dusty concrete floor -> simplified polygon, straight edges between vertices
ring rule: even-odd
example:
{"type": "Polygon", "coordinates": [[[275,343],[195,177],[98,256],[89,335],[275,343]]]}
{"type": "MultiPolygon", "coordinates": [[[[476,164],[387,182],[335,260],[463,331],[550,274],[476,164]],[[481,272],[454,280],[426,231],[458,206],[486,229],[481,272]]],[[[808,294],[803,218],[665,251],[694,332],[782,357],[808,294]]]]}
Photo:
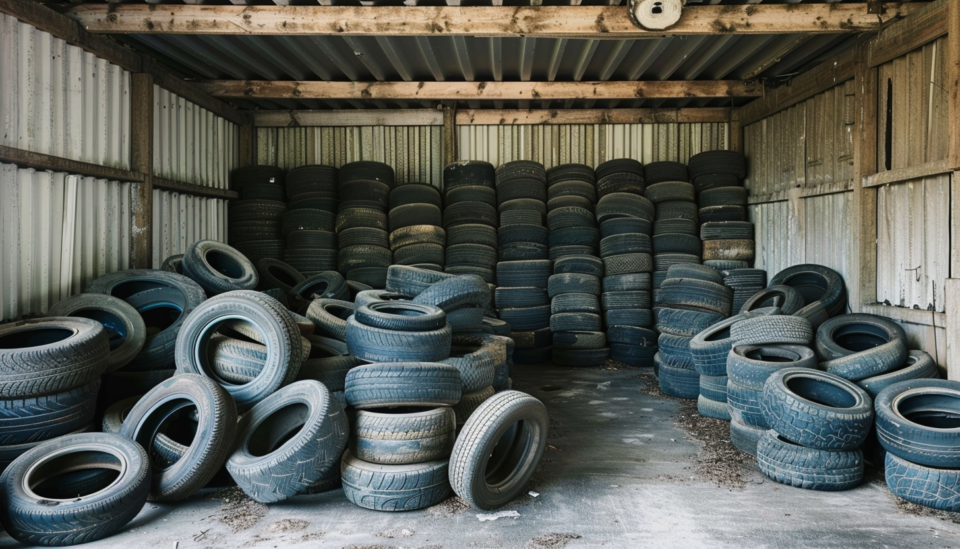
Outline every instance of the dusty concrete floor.
{"type": "MultiPolygon", "coordinates": [[[[822,493],[787,487],[764,478],[750,457],[737,453],[725,438],[726,424],[698,417],[694,405],[661,395],[649,370],[586,370],[545,367],[517,367],[514,386],[545,401],[552,418],[550,443],[531,487],[539,496],[525,495],[500,511],[516,511],[520,517],[481,522],[476,511],[453,499],[431,509],[406,513],[381,513],[354,507],[339,491],[298,498],[266,508],[232,492],[203,493],[179,505],[149,505],[122,533],[89,546],[111,548],[177,548],[207,547],[256,548],[289,547],[442,548],[479,547],[499,548],[654,547],[960,547],[960,515],[930,512],[895,500],[876,473],[857,489],[840,493],[822,493]]],[[[0,539],[0,548],[18,545],[4,534],[0,539]]]]}

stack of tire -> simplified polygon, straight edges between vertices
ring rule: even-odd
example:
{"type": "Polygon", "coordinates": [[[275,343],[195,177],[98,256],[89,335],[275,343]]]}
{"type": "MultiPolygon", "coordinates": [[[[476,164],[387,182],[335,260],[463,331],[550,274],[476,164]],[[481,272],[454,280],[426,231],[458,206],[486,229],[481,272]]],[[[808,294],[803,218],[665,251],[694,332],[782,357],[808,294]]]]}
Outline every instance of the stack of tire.
{"type": "Polygon", "coordinates": [[[748,318],[730,326],[730,336],[734,342],[727,359],[727,399],[731,421],[730,427],[731,441],[739,450],[756,456],[758,440],[770,426],[762,412],[762,400],[765,383],[772,374],[787,368],[798,368],[817,369],[818,363],[816,355],[810,347],[813,343],[814,333],[809,321],[804,318],[790,315],[769,315],[748,318]]]}
{"type": "MultiPolygon", "coordinates": [[[[593,367],[603,366],[609,356],[606,334],[603,329],[600,300],[602,265],[596,257],[588,255],[569,255],[556,260],[555,267],[564,272],[555,272],[548,280],[548,294],[551,300],[551,313],[550,324],[553,345],[552,360],[555,365],[562,366],[593,367]]],[[[550,213],[556,212],[569,208],[561,208],[550,213]]]]}
{"type": "Polygon", "coordinates": [[[549,238],[550,258],[555,260],[566,255],[596,255],[600,237],[594,218],[594,206],[597,200],[594,169],[582,164],[563,164],[554,167],[546,172],[547,184],[547,223],[550,230],[549,238]]]}
{"type": "Polygon", "coordinates": [[[652,242],[655,269],[653,277],[654,290],[658,289],[666,276],[666,271],[673,265],[701,263],[701,244],[698,233],[690,234],[691,227],[698,228],[696,199],[693,185],[681,180],[660,182],[649,185],[645,191],[645,196],[656,205],[656,213],[652,242]]]}
{"type": "Polygon", "coordinates": [[[495,185],[495,170],[490,163],[476,161],[464,161],[450,164],[444,168],[444,206],[442,218],[443,227],[447,235],[445,265],[444,271],[451,274],[473,274],[481,277],[489,284],[495,283],[495,272],[498,255],[497,229],[498,225],[497,196],[495,185]]]}
{"type": "Polygon", "coordinates": [[[765,382],[762,393],[761,410],[764,421],[769,427],[758,440],[756,456],[760,471],[775,481],[791,486],[814,490],[835,491],[850,489],[861,483],[864,475],[863,453],[860,448],[870,432],[874,418],[873,401],[865,391],[851,382],[836,375],[808,368],[786,368],[775,372],[765,382]]]}
{"type": "Polygon", "coordinates": [[[717,150],[698,153],[689,159],[689,173],[697,192],[699,205],[700,233],[703,248],[702,257],[706,265],[720,269],[746,268],[751,266],[754,258],[754,239],[753,224],[746,219],[747,192],[743,185],[743,179],[746,174],[746,163],[743,153],[717,150]]]}
{"type": "MultiPolygon", "coordinates": [[[[442,227],[442,202],[439,190],[431,185],[420,183],[408,183],[394,187],[390,194],[389,232],[389,246],[393,254],[393,264],[402,265],[410,265],[442,272],[445,264],[446,233],[442,227]]],[[[372,242],[383,243],[379,233],[371,234],[372,242]]]]}
{"type": "Polygon", "coordinates": [[[387,216],[390,195],[395,179],[394,170],[386,164],[372,161],[357,161],[343,165],[339,172],[339,190],[340,200],[336,226],[339,247],[338,260],[338,270],[347,280],[357,282],[375,288],[384,288],[387,268],[392,264],[392,255],[387,238],[382,237],[389,228],[387,216]],[[345,232],[355,228],[377,229],[383,233],[375,233],[381,237],[369,237],[365,231],[358,234],[345,232]]]}
{"type": "Polygon", "coordinates": [[[284,254],[284,242],[281,230],[283,216],[288,208],[284,200],[285,184],[285,171],[279,167],[258,165],[235,169],[233,173],[233,187],[239,192],[239,199],[228,201],[228,242],[239,250],[255,264],[262,258],[282,259],[284,254]]]}
{"type": "Polygon", "coordinates": [[[697,399],[700,394],[700,375],[696,369],[691,350],[691,342],[699,326],[712,324],[731,315],[732,292],[723,285],[719,274],[713,269],[699,265],[678,264],[670,267],[660,290],[661,301],[658,305],[657,318],[657,329],[661,332],[657,342],[659,350],[655,359],[661,390],[667,395],[687,399],[697,399]]]}
{"type": "Polygon", "coordinates": [[[495,298],[500,318],[511,327],[511,337],[515,340],[514,362],[522,364],[537,364],[550,360],[552,348],[551,315],[551,307],[548,293],[549,279],[553,271],[553,262],[547,259],[498,262],[497,268],[497,278],[500,284],[495,291],[495,298]]]}
{"type": "Polygon", "coordinates": [[[335,225],[339,202],[338,182],[339,174],[337,168],[321,165],[311,165],[295,168],[288,173],[286,179],[286,193],[288,200],[288,211],[283,218],[282,230],[286,241],[284,261],[307,277],[323,271],[337,270],[338,245],[335,225]]]}
{"type": "MultiPolygon", "coordinates": [[[[745,303],[767,287],[767,273],[764,269],[740,268],[723,269],[719,271],[723,279],[723,283],[733,291],[733,313],[742,312],[745,303]]],[[[793,314],[796,310],[786,310],[781,302],[763,304],[765,300],[753,305],[759,307],[772,305],[784,308],[782,314],[793,314]]]]}

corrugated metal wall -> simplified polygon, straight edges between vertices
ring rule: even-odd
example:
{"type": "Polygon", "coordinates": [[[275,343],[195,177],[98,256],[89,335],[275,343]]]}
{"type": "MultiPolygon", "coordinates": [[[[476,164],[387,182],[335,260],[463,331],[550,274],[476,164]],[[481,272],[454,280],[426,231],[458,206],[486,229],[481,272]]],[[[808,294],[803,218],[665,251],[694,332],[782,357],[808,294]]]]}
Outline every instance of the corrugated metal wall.
{"type": "Polygon", "coordinates": [[[516,160],[534,160],[543,163],[547,168],[564,163],[581,163],[594,166],[611,159],[630,157],[645,163],[667,160],[685,162],[694,154],[707,150],[727,149],[727,123],[670,123],[664,124],[551,125],[518,125],[462,126],[458,128],[458,140],[459,158],[466,160],[485,160],[497,165],[516,160]]]}
{"type": "Polygon", "coordinates": [[[129,167],[130,97],[130,73],[107,62],[4,14],[0,14],[0,128],[0,144],[7,146],[80,161],[125,169],[129,167]]]}
{"type": "Polygon", "coordinates": [[[236,125],[167,90],[154,86],[154,168],[156,176],[199,185],[223,189],[228,189],[230,172],[239,165],[239,131],[236,125]]]}
{"type": "Polygon", "coordinates": [[[16,318],[23,314],[43,312],[60,299],[79,292],[95,277],[127,267],[129,263],[129,184],[78,176],[19,168],[13,165],[0,164],[0,320],[16,318]]]}
{"type": "Polygon", "coordinates": [[[422,182],[439,185],[441,181],[443,164],[442,134],[443,128],[439,126],[402,126],[380,127],[367,126],[357,127],[259,128],[257,143],[257,160],[259,164],[277,165],[287,170],[309,164],[323,164],[338,167],[351,161],[368,160],[388,163],[396,170],[397,183],[422,182]]]}
{"type": "Polygon", "coordinates": [[[206,198],[155,189],[153,193],[153,217],[154,221],[153,240],[153,267],[158,269],[164,259],[172,255],[182,254],[189,245],[198,240],[209,239],[226,242],[227,228],[226,201],[221,199],[206,198]]]}

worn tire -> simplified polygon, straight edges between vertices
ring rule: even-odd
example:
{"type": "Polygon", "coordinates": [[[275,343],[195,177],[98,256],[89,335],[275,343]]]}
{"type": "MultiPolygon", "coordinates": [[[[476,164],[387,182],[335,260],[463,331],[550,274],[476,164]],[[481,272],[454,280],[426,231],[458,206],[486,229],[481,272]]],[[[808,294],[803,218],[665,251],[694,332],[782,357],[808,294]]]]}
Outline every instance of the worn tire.
{"type": "Polygon", "coordinates": [[[724,319],[724,315],[719,313],[693,310],[687,310],[669,307],[657,307],[653,309],[656,315],[656,322],[658,330],[664,333],[680,336],[692,337],[696,335],[724,319]]]}
{"type": "Polygon", "coordinates": [[[731,326],[731,336],[735,341],[737,345],[770,345],[783,344],[810,345],[813,340],[813,330],[808,320],[804,318],[795,316],[774,315],[770,316],[766,315],[743,320],[731,326]]]}
{"type": "Polygon", "coordinates": [[[725,401],[717,401],[706,398],[701,394],[697,399],[697,408],[698,412],[701,416],[729,422],[731,418],[728,406],[725,401]]]}
{"type": "Polygon", "coordinates": [[[428,305],[440,308],[445,311],[451,311],[466,306],[486,306],[492,299],[489,285],[481,277],[474,275],[462,275],[437,282],[419,294],[413,299],[413,303],[428,305]]]}
{"type": "Polygon", "coordinates": [[[956,435],[956,419],[960,413],[960,385],[955,381],[935,379],[916,379],[892,384],[878,394],[875,403],[877,438],[888,453],[917,464],[939,468],[960,468],[960,440],[956,435]]]}
{"type": "Polygon", "coordinates": [[[892,384],[915,379],[940,379],[940,372],[939,368],[930,355],[923,351],[915,350],[910,350],[903,368],[887,373],[854,382],[869,394],[872,398],[876,398],[881,391],[892,384]]]}
{"type": "Polygon", "coordinates": [[[760,470],[767,476],[780,483],[800,488],[823,491],[839,491],[854,488],[862,482],[864,473],[863,453],[858,449],[843,451],[834,451],[803,447],[790,442],[771,430],[763,434],[758,441],[756,457],[760,470]]]}
{"type": "Polygon", "coordinates": [[[447,459],[407,465],[385,465],[369,463],[354,457],[349,451],[345,451],[341,463],[341,473],[344,493],[348,500],[361,507],[381,511],[411,511],[436,505],[446,499],[450,492],[447,459]]]}
{"type": "Polygon", "coordinates": [[[960,511],[960,473],[954,469],[944,469],[928,467],[910,462],[888,452],[885,458],[885,477],[888,488],[895,496],[916,504],[945,511],[956,512],[960,511]]]}
{"type": "Polygon", "coordinates": [[[659,352],[654,359],[657,363],[658,375],[661,391],[668,396],[684,399],[697,399],[699,396],[699,375],[695,370],[675,367],[664,362],[659,352]]]}
{"type": "Polygon", "coordinates": [[[102,324],[109,338],[110,350],[103,369],[104,373],[111,372],[120,369],[136,357],[146,342],[146,327],[142,317],[131,305],[116,297],[90,294],[79,294],[68,298],[57,303],[47,311],[47,317],[81,317],[93,320],[102,324]]]}
{"type": "Polygon", "coordinates": [[[768,378],[776,372],[788,368],[799,368],[816,369],[818,365],[815,354],[809,348],[799,345],[784,345],[752,346],[734,345],[729,351],[726,369],[726,375],[730,378],[730,382],[738,384],[745,388],[757,391],[762,391],[768,378]]]}
{"type": "Polygon", "coordinates": [[[446,459],[450,456],[455,440],[456,418],[453,409],[448,407],[440,407],[424,410],[402,408],[394,410],[387,409],[375,411],[357,410],[349,443],[350,453],[368,463],[387,465],[406,465],[446,459]]]}
{"type": "Polygon", "coordinates": [[[424,362],[394,362],[392,363],[374,363],[354,368],[349,371],[346,378],[345,391],[348,403],[358,409],[381,408],[395,406],[413,406],[422,407],[453,406],[461,399],[462,387],[458,370],[452,365],[424,362]]]}

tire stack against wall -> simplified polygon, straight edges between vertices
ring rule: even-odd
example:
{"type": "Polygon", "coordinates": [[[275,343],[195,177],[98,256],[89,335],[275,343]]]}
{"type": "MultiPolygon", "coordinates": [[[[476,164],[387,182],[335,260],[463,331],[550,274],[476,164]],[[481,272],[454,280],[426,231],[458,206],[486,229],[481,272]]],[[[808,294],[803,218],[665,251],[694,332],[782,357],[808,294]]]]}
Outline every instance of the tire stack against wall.
{"type": "Polygon", "coordinates": [[[364,284],[374,288],[385,288],[387,268],[392,264],[392,255],[386,235],[389,228],[387,213],[389,206],[389,197],[395,181],[394,170],[384,163],[369,161],[359,161],[342,165],[339,175],[340,204],[336,224],[339,245],[338,270],[348,280],[364,284]],[[379,229],[376,235],[346,233],[345,238],[340,235],[353,228],[379,229]]]}
{"type": "Polygon", "coordinates": [[[548,280],[548,294],[551,300],[552,362],[561,366],[601,367],[610,355],[602,322],[600,301],[601,281],[600,275],[567,270],[579,266],[581,271],[595,269],[600,263],[597,253],[600,237],[595,218],[596,187],[594,169],[582,164],[564,164],[547,170],[548,194],[548,217],[550,257],[556,266],[557,262],[563,261],[561,269],[568,271],[553,274],[548,280]]]}
{"type": "Polygon", "coordinates": [[[495,303],[501,320],[509,324],[515,344],[514,362],[524,364],[539,363],[549,360],[552,341],[550,329],[550,305],[547,293],[547,281],[552,271],[552,264],[548,257],[549,232],[544,223],[546,211],[546,172],[541,164],[529,161],[513,161],[500,166],[496,171],[496,189],[498,209],[505,225],[499,228],[501,256],[497,266],[497,287],[495,291],[495,303]]]}
{"type": "Polygon", "coordinates": [[[660,290],[661,299],[657,311],[657,327],[661,334],[658,340],[659,351],[656,360],[661,390],[668,395],[688,399],[697,399],[701,392],[700,375],[696,369],[690,343],[703,325],[709,326],[730,316],[733,292],[722,284],[722,278],[714,269],[700,265],[678,264],[670,267],[660,290]]]}
{"type": "Polygon", "coordinates": [[[409,183],[397,186],[390,192],[389,235],[389,246],[393,253],[393,264],[413,266],[443,272],[445,261],[446,234],[442,226],[442,202],[439,190],[431,185],[420,183],[409,183]]]}
{"type": "Polygon", "coordinates": [[[337,168],[321,165],[313,165],[295,168],[288,173],[286,179],[286,194],[289,200],[287,213],[283,215],[282,234],[287,241],[283,260],[307,278],[324,271],[337,270],[338,245],[335,224],[339,202],[338,181],[339,174],[337,168]]]}
{"type": "Polygon", "coordinates": [[[700,234],[704,264],[719,269],[749,268],[754,258],[754,225],[746,220],[747,192],[742,183],[746,173],[744,155],[733,151],[708,151],[692,156],[689,161],[689,173],[696,189],[699,208],[700,234]]]}
{"type": "Polygon", "coordinates": [[[228,242],[246,256],[255,264],[262,258],[282,260],[284,253],[284,242],[281,232],[282,217],[288,208],[284,200],[285,174],[283,169],[273,166],[252,166],[237,169],[233,173],[233,187],[239,192],[239,200],[228,201],[228,242]]]}
{"type": "Polygon", "coordinates": [[[494,284],[498,252],[497,229],[498,225],[497,194],[495,183],[495,171],[491,163],[476,161],[465,161],[450,164],[444,168],[444,205],[442,221],[446,236],[445,272],[453,274],[472,274],[480,276],[489,284],[494,284]]]}
{"type": "Polygon", "coordinates": [[[666,276],[666,272],[671,265],[682,264],[700,264],[702,247],[699,237],[699,226],[697,212],[696,195],[693,185],[688,182],[687,170],[685,165],[675,162],[657,162],[647,165],[647,187],[643,195],[656,205],[656,217],[654,222],[652,239],[655,268],[653,278],[654,295],[666,276]]]}

